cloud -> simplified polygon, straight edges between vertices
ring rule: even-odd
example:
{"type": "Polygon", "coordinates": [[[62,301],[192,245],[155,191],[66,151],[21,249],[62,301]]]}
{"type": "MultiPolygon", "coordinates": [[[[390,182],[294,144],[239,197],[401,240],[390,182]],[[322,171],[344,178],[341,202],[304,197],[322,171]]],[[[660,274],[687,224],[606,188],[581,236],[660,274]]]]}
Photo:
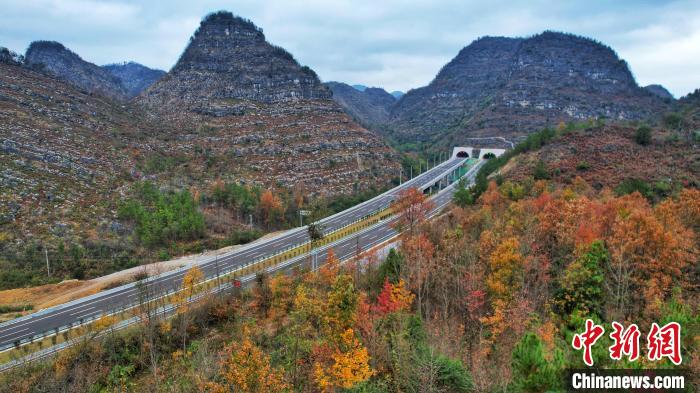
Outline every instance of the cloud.
{"type": "Polygon", "coordinates": [[[61,41],[87,60],[100,64],[128,60],[134,60],[153,67],[168,69],[174,64],[203,15],[223,8],[252,20],[265,31],[268,41],[286,48],[302,63],[313,67],[322,79],[381,86],[391,90],[407,90],[429,83],[441,67],[473,40],[483,35],[528,36],[549,29],[570,32],[594,38],[611,46],[629,63],[640,84],[661,83],[678,97],[700,87],[700,24],[700,4],[696,1],[625,1],[611,2],[594,0],[558,2],[544,1],[492,0],[488,2],[456,0],[383,0],[287,0],[191,1],[145,2],[134,0],[38,0],[21,2],[0,0],[4,16],[0,31],[0,44],[22,53],[31,40],[50,39],[61,41]]]}

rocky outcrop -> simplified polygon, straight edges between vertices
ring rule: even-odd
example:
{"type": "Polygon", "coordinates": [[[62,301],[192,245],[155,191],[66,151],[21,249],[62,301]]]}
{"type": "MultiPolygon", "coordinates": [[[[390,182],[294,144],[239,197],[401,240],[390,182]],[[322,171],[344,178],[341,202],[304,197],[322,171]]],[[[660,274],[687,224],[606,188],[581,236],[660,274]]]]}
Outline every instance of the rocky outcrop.
{"type": "Polygon", "coordinates": [[[557,32],[546,32],[529,38],[486,37],[478,39],[460,51],[458,55],[443,68],[428,86],[409,91],[392,109],[388,126],[396,139],[433,141],[451,145],[466,142],[470,137],[518,136],[564,121],[578,121],[601,118],[612,120],[638,120],[656,116],[667,108],[667,103],[637,85],[625,62],[610,48],[590,39],[557,32]]]}
{"type": "Polygon", "coordinates": [[[106,65],[101,67],[119,80],[120,83],[126,91],[128,98],[133,98],[150,86],[167,73],[161,70],[153,69],[134,62],[125,62],[123,63],[106,65]]]}
{"type": "Polygon", "coordinates": [[[172,103],[179,103],[193,109],[205,109],[212,103],[219,105],[229,100],[249,100],[267,104],[304,99],[330,99],[331,93],[319,80],[316,74],[309,67],[303,67],[284,49],[270,44],[266,41],[262,30],[249,21],[227,12],[217,12],[206,17],[192,37],[186,49],[172,70],[163,78],[146,91],[140,101],[152,107],[159,108],[172,103]]]}
{"type": "Polygon", "coordinates": [[[16,53],[4,47],[0,47],[0,63],[12,65],[20,65],[24,62],[23,56],[19,55],[16,53]]]}
{"type": "Polygon", "coordinates": [[[347,84],[338,82],[328,82],[324,84],[330,88],[333,93],[333,99],[344,108],[346,112],[363,125],[370,128],[374,128],[387,122],[389,118],[389,112],[396,101],[395,97],[380,88],[365,88],[361,90],[347,84]]]}
{"type": "Polygon", "coordinates": [[[665,100],[671,101],[675,99],[671,93],[664,87],[661,85],[655,84],[651,84],[653,85],[648,85],[644,87],[645,90],[665,100]]]}
{"type": "Polygon", "coordinates": [[[36,41],[31,43],[25,55],[25,64],[34,69],[48,74],[71,84],[87,92],[101,95],[118,100],[125,100],[128,94],[118,79],[107,71],[96,65],[86,61],[76,54],[57,42],[51,41],[36,41]]]}

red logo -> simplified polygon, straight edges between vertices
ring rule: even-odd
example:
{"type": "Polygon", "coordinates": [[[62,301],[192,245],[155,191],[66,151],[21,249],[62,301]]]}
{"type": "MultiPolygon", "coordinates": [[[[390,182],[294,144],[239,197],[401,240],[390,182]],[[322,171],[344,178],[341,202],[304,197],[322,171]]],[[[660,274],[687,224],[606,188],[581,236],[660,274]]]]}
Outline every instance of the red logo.
{"type": "Polygon", "coordinates": [[[639,338],[641,334],[637,325],[635,324],[630,325],[626,330],[623,325],[622,325],[617,322],[613,322],[612,324],[614,332],[609,335],[614,341],[613,345],[609,347],[610,357],[615,360],[620,360],[624,354],[628,357],[630,361],[636,361],[639,357],[639,338]]]}
{"type": "Polygon", "coordinates": [[[597,340],[602,336],[605,330],[601,325],[595,325],[591,319],[586,320],[586,329],[584,333],[574,335],[572,343],[574,349],[579,350],[583,348],[584,352],[583,357],[584,362],[589,366],[593,365],[591,349],[597,340]]]}
{"type": "Polygon", "coordinates": [[[660,328],[657,323],[653,323],[650,331],[647,337],[648,359],[652,361],[659,360],[666,357],[672,361],[675,365],[680,365],[682,361],[680,346],[680,336],[681,328],[679,324],[675,322],[671,322],[660,328]]]}
{"type": "MultiPolygon", "coordinates": [[[[651,328],[647,336],[648,360],[655,361],[667,358],[676,365],[680,365],[682,361],[681,352],[681,326],[676,322],[671,322],[661,327],[656,323],[652,323],[651,328]]],[[[640,348],[639,341],[641,334],[637,324],[631,324],[626,328],[618,322],[612,322],[613,331],[610,336],[614,343],[609,347],[610,358],[614,360],[621,360],[623,356],[627,356],[630,361],[635,362],[640,356],[640,348]]],[[[586,365],[593,366],[592,347],[603,335],[605,331],[602,325],[597,325],[590,318],[586,322],[585,332],[573,335],[572,347],[577,350],[583,349],[583,360],[586,365]]]]}

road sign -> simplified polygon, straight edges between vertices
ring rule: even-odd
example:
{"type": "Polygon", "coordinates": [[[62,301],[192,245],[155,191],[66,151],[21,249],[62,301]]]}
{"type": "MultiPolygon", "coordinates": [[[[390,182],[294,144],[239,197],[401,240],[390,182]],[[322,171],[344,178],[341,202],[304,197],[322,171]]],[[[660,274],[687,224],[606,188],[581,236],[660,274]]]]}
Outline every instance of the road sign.
{"type": "Polygon", "coordinates": [[[300,209],[299,214],[303,216],[307,216],[311,214],[311,211],[305,210],[301,210],[300,209]]]}

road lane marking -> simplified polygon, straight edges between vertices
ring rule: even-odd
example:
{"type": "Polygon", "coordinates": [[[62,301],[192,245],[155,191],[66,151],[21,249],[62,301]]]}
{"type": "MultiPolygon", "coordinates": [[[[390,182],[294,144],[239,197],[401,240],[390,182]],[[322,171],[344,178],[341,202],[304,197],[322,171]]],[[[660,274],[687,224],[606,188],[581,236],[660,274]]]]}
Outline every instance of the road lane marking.
{"type": "MultiPolygon", "coordinates": [[[[270,239],[242,250],[237,250],[229,254],[222,255],[218,261],[228,267],[237,267],[246,263],[245,258],[247,254],[255,251],[255,255],[263,255],[267,253],[274,253],[278,251],[273,246],[278,243],[304,237],[305,232],[301,230],[283,234],[279,237],[270,239]]],[[[125,290],[90,299],[90,302],[63,310],[48,313],[39,317],[33,317],[4,326],[18,328],[49,318],[57,317],[68,312],[76,315],[78,310],[89,306],[96,308],[95,304],[102,304],[109,305],[117,302],[118,307],[131,306],[131,304],[122,305],[123,301],[118,301],[124,297],[128,298],[135,296],[136,288],[131,287],[125,290]]],[[[360,204],[336,215],[323,222],[334,223],[338,221],[350,222],[362,216],[361,213],[367,213],[368,209],[381,204],[394,194],[383,194],[376,197],[367,204],[360,204]]],[[[453,168],[463,160],[455,159],[446,162],[423,173],[408,181],[394,190],[406,189],[417,183],[422,186],[421,179],[430,178],[431,180],[447,168],[453,168]]],[[[178,282],[181,276],[185,275],[186,271],[179,271],[175,273],[162,275],[147,283],[147,288],[154,291],[160,287],[168,287],[178,282]]],[[[209,269],[218,260],[210,258],[198,264],[209,269]]],[[[443,198],[437,198],[437,202],[442,202],[443,198]]],[[[440,208],[444,207],[444,203],[440,203],[440,208]]],[[[473,176],[467,176],[472,181],[473,176]]],[[[449,198],[445,195],[444,199],[449,198]]]]}

